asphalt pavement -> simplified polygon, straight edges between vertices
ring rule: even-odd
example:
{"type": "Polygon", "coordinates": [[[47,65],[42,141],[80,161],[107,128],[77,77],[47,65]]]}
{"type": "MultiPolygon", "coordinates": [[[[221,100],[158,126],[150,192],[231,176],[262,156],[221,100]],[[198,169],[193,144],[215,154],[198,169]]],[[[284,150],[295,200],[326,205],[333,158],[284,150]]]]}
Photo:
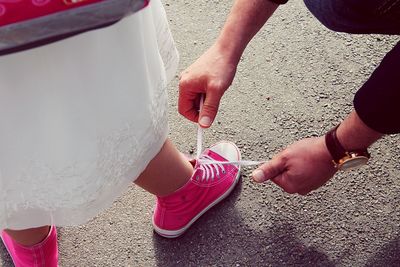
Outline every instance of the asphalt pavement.
{"type": "MultiPolygon", "coordinates": [[[[59,233],[60,253],[60,266],[295,266],[400,266],[400,136],[387,136],[371,147],[372,161],[360,170],[338,174],[325,186],[307,196],[289,195],[271,183],[261,185],[253,183],[250,178],[251,168],[244,168],[241,182],[229,198],[205,214],[182,237],[172,240],[159,237],[152,230],[151,220],[154,198],[134,185],[105,212],[83,226],[62,228],[59,233]]],[[[313,18],[301,1],[294,0],[279,9],[263,29],[249,45],[240,63],[234,83],[223,98],[219,114],[213,127],[205,132],[205,147],[220,140],[234,141],[240,147],[244,159],[267,160],[287,145],[301,138],[320,135],[335,125],[351,111],[353,95],[366,80],[385,54],[399,40],[399,36],[365,35],[353,35],[331,32],[313,18]]],[[[233,1],[201,0],[165,0],[165,4],[174,37],[181,56],[180,70],[191,64],[215,40],[233,1]]],[[[196,145],[196,127],[177,114],[177,78],[169,85],[170,107],[170,137],[184,153],[194,152],[196,145]]],[[[12,266],[4,248],[0,246],[0,267],[12,266]]]]}

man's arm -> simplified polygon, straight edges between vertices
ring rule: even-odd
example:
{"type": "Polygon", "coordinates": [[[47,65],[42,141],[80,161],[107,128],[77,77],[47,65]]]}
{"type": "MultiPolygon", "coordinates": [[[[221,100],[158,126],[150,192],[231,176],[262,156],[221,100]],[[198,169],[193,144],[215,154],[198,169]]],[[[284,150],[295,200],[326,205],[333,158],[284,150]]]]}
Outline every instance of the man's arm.
{"type": "MultiPolygon", "coordinates": [[[[366,83],[358,91],[354,99],[354,109],[337,128],[337,138],[346,151],[362,150],[367,148],[385,134],[400,133],[400,43],[398,43],[385,57],[366,83]]],[[[306,194],[324,184],[338,171],[333,167],[332,158],[327,148],[324,137],[304,139],[294,143],[274,157],[271,161],[261,166],[253,172],[253,177],[256,182],[272,181],[290,193],[306,194]]]]}
{"type": "Polygon", "coordinates": [[[180,91],[178,107],[180,113],[188,119],[194,122],[199,122],[202,127],[210,127],[215,118],[221,98],[232,82],[241,56],[247,45],[278,7],[278,4],[269,0],[236,0],[233,7],[221,32],[215,43],[195,62],[182,73],[179,86],[180,91]],[[205,98],[203,108],[199,113],[198,108],[199,98],[204,94],[205,98]]]}
{"type": "Polygon", "coordinates": [[[360,89],[356,94],[354,101],[354,106],[362,121],[371,128],[379,132],[387,134],[400,133],[400,41],[385,57],[377,68],[365,84],[360,89]]]}
{"type": "MultiPolygon", "coordinates": [[[[269,162],[261,166],[251,174],[256,182],[263,182],[270,180],[289,193],[298,193],[304,195],[318,188],[326,183],[337,171],[332,161],[332,157],[325,143],[325,138],[323,136],[315,138],[309,138],[303,139],[294,143],[278,154],[269,162]]],[[[376,131],[364,124],[355,111],[352,111],[343,121],[337,129],[337,137],[342,146],[348,151],[359,150],[367,148],[373,143],[380,138],[383,134],[376,131]]]]}
{"type": "Polygon", "coordinates": [[[251,40],[262,27],[278,7],[278,4],[268,0],[237,0],[234,5],[220,34],[216,41],[216,43],[229,61],[233,64],[237,64],[246,47],[251,40]]]}

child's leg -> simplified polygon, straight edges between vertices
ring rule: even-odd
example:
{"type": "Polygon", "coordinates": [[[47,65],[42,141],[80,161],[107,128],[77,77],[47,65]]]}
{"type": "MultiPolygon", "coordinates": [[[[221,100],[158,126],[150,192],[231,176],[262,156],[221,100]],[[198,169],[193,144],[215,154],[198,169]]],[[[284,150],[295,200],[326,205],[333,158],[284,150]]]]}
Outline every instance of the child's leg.
{"type": "Polygon", "coordinates": [[[27,229],[23,230],[16,231],[14,230],[5,230],[6,233],[10,236],[18,243],[24,246],[31,246],[39,243],[44,240],[47,236],[49,232],[50,228],[50,226],[43,226],[43,227],[27,229]]]}
{"type": "Polygon", "coordinates": [[[135,182],[139,186],[151,193],[157,196],[164,196],[174,192],[175,191],[185,185],[192,175],[194,171],[193,167],[190,163],[175,147],[170,140],[167,140],[160,151],[152,160],[143,172],[135,182]]]}
{"type": "Polygon", "coordinates": [[[172,238],[176,237],[184,233],[202,214],[225,198],[233,189],[239,180],[240,170],[239,166],[232,164],[220,164],[219,162],[231,161],[236,162],[240,160],[240,152],[234,144],[229,142],[221,142],[214,145],[209,148],[202,153],[199,160],[194,160],[194,166],[177,150],[168,139],[164,144],[161,150],[150,163],[142,174],[138,178],[135,183],[149,192],[157,196],[155,209],[153,215],[153,225],[156,232],[165,237],[172,238]],[[204,160],[216,162],[203,165],[204,160]]]}

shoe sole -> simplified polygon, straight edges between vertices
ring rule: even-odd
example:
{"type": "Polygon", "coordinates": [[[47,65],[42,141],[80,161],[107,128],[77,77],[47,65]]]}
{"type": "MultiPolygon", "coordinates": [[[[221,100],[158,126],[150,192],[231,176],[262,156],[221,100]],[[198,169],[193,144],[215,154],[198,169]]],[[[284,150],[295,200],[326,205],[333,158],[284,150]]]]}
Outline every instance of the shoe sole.
{"type": "MultiPolygon", "coordinates": [[[[199,218],[206,212],[224,199],[231,193],[236,186],[239,180],[241,171],[241,167],[239,166],[238,166],[238,172],[234,182],[228,190],[213,202],[211,203],[206,207],[198,214],[187,224],[183,227],[177,230],[168,230],[162,229],[156,226],[153,219],[153,227],[155,232],[161,236],[167,238],[176,238],[180,236],[186,232],[195,221],[199,218]]],[[[241,158],[239,149],[238,149],[236,145],[235,146],[239,154],[239,158],[241,158]]]]}

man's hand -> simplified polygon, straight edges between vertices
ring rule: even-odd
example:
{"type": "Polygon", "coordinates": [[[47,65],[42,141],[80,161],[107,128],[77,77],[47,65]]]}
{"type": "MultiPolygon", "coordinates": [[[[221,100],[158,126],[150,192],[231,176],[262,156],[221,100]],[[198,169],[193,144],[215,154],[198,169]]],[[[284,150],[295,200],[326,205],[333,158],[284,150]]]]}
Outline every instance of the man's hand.
{"type": "MultiPolygon", "coordinates": [[[[257,182],[272,181],[289,193],[297,193],[304,195],[318,188],[323,185],[334,175],[337,170],[333,167],[332,158],[325,144],[325,136],[315,138],[309,138],[298,141],[288,147],[277,155],[269,162],[261,166],[253,172],[253,179],[257,182]]],[[[346,151],[364,150],[384,135],[376,131],[367,126],[359,117],[354,109],[342,122],[337,129],[337,134],[338,140],[346,151]]]]}
{"type": "Polygon", "coordinates": [[[210,127],[214,120],[218,111],[220,101],[224,93],[228,89],[232,82],[236,72],[236,68],[237,64],[228,62],[228,58],[223,55],[223,51],[215,44],[208,50],[194,63],[184,71],[182,72],[179,85],[179,98],[178,107],[180,114],[192,121],[198,123],[203,127],[206,128],[210,127]],[[199,113],[199,102],[202,95],[205,95],[204,104],[202,109],[199,113]]]}
{"type": "Polygon", "coordinates": [[[331,157],[325,143],[324,137],[309,138],[298,141],[288,147],[277,155],[270,161],[264,164],[254,171],[252,175],[254,180],[260,183],[270,180],[279,186],[288,193],[296,193],[304,195],[318,188],[326,183],[337,171],[334,167],[331,157]]]}
{"type": "Polygon", "coordinates": [[[279,5],[271,1],[259,0],[236,0],[227,19],[221,32],[214,45],[207,51],[193,64],[182,73],[179,86],[180,91],[178,107],[181,114],[188,119],[199,124],[205,128],[210,127],[215,118],[219,107],[220,99],[231,84],[236,72],[237,65],[247,45],[253,37],[260,29],[277,8],[279,5]],[[199,101],[202,94],[206,94],[203,108],[199,113],[199,101]]]}

